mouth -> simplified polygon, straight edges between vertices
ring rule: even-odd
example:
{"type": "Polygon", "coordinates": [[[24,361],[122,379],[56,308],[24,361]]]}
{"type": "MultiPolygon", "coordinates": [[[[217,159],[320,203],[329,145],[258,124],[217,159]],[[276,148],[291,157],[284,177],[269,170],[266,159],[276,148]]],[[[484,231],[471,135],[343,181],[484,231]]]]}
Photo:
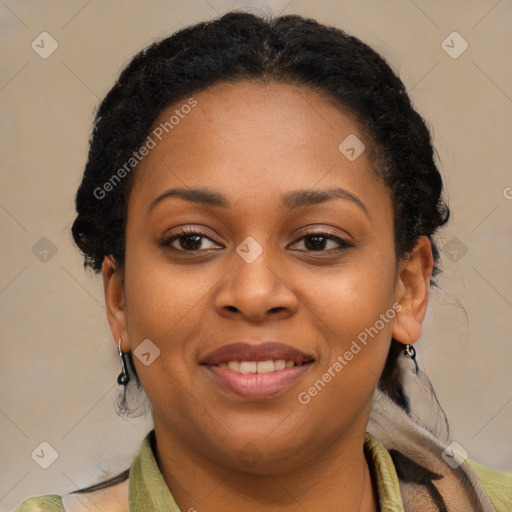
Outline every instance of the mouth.
{"type": "Polygon", "coordinates": [[[225,390],[247,399],[261,399],[275,397],[291,387],[308,371],[315,361],[314,357],[288,345],[276,342],[266,342],[256,344],[238,343],[227,345],[210,353],[202,360],[201,364],[212,378],[215,383],[225,390]]]}

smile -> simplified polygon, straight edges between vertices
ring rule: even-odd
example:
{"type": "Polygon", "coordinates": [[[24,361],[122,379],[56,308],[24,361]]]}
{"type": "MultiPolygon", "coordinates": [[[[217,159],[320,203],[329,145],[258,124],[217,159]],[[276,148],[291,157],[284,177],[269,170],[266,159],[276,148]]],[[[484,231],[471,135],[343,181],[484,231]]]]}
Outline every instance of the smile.
{"type": "Polygon", "coordinates": [[[297,383],[312,366],[313,361],[300,364],[296,364],[292,361],[278,360],[270,361],[232,361],[215,365],[203,365],[212,378],[213,382],[223,390],[243,398],[257,400],[273,398],[283,393],[297,383]]]}
{"type": "Polygon", "coordinates": [[[283,359],[278,360],[256,361],[230,361],[227,363],[222,363],[217,366],[220,368],[228,368],[233,371],[245,374],[256,374],[254,373],[263,374],[281,370],[295,366],[295,362],[291,360],[287,361],[283,359]]]}

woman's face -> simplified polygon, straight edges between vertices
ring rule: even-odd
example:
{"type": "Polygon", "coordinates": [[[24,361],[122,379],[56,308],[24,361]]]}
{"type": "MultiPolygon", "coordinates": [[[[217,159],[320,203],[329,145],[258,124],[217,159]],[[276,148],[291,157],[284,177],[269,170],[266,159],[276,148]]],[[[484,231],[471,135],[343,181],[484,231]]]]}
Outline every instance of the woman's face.
{"type": "Polygon", "coordinates": [[[397,325],[399,269],[395,266],[392,206],[388,190],[372,172],[366,150],[357,155],[369,141],[354,122],[318,94],[306,88],[277,83],[262,85],[244,81],[233,84],[218,84],[194,95],[197,106],[180,110],[188,98],[164,111],[155,126],[170,119],[177,109],[181,114],[164,136],[139,164],[128,206],[125,278],[121,307],[109,317],[116,335],[123,337],[123,351],[132,350],[139,378],[152,404],[155,427],[165,432],[170,443],[185,446],[225,465],[251,471],[276,469],[303,462],[343,438],[363,436],[373,395],[386,358],[392,335],[399,336],[397,325]],[[179,194],[163,196],[171,189],[177,189],[179,194]],[[181,228],[194,233],[180,236],[181,228]],[[267,341],[284,345],[261,345],[267,341]]]}

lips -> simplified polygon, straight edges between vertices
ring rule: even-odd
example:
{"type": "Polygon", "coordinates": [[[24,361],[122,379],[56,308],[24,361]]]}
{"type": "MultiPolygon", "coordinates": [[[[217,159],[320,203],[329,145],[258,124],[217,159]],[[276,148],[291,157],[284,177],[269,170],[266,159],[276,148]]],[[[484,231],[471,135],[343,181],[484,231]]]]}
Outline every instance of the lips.
{"type": "Polygon", "coordinates": [[[216,384],[229,393],[237,395],[246,399],[263,399],[277,396],[295,384],[311,367],[315,360],[313,356],[288,345],[272,341],[254,343],[237,343],[226,345],[209,353],[201,360],[201,364],[216,384]]]}
{"type": "Polygon", "coordinates": [[[269,341],[255,344],[241,343],[237,343],[226,345],[207,354],[200,364],[211,365],[227,364],[231,361],[256,361],[279,360],[292,361],[297,365],[315,360],[313,356],[305,353],[289,345],[278,342],[269,341]]]}

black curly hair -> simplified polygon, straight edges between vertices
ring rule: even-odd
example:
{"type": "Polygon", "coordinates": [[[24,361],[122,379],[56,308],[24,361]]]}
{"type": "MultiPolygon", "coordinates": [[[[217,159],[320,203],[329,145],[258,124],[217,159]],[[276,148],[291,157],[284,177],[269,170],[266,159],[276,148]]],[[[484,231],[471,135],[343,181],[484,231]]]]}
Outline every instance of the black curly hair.
{"type": "MultiPolygon", "coordinates": [[[[133,155],[147,137],[160,113],[167,107],[185,99],[215,83],[245,80],[281,82],[311,88],[353,116],[372,144],[366,144],[375,173],[388,187],[393,204],[395,253],[397,258],[406,257],[420,236],[426,235],[431,243],[434,261],[431,285],[437,286],[435,278],[439,272],[439,251],[432,237],[449,219],[450,211],[442,197],[442,178],[434,160],[435,151],[424,119],[414,110],[403,83],[383,58],[365,43],[341,30],[298,15],[267,17],[233,11],[213,20],[188,27],[144,49],[133,58],[99,106],[90,140],[90,148],[83,178],[76,195],[77,216],[72,226],[73,239],[84,254],[84,266],[99,274],[105,255],[112,255],[122,273],[124,268],[127,204],[136,168],[106,193],[102,188],[133,155]]],[[[397,361],[404,346],[393,339],[378,387],[409,413],[409,403],[404,393],[397,361]]],[[[86,492],[109,486],[128,478],[127,470],[115,478],[77,492],[86,492]]],[[[140,390],[140,384],[130,352],[128,358],[129,370],[140,390]]]]}

